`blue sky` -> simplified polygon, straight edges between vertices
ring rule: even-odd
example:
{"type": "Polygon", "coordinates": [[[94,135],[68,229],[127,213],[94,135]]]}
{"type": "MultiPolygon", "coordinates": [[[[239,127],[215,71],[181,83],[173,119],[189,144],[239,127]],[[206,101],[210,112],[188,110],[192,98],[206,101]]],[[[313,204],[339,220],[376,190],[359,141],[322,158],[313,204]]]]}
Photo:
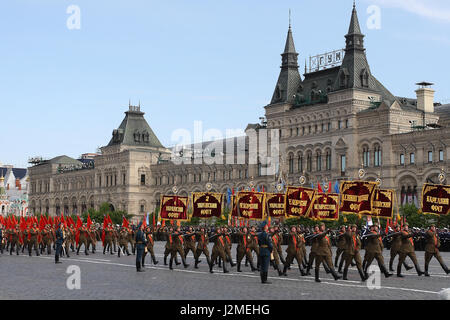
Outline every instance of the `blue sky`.
{"type": "MultiPolygon", "coordinates": [[[[102,0],[17,0],[0,2],[0,85],[1,109],[0,162],[25,167],[29,157],[38,155],[49,158],[63,154],[76,157],[108,143],[113,129],[119,126],[130,100],[135,105],[140,100],[148,122],[164,145],[172,146],[171,133],[180,127],[192,131],[195,120],[203,121],[204,129],[216,128],[220,130],[245,128],[248,123],[255,123],[264,113],[263,107],[270,101],[278,75],[288,26],[288,9],[292,9],[292,25],[295,44],[303,72],[305,57],[344,47],[352,6],[352,0],[298,0],[294,1],[244,0],[213,1],[189,0],[154,1],[148,0],[106,1],[102,0]],[[69,30],[66,26],[67,6],[78,5],[81,11],[81,30],[69,30]]],[[[450,103],[449,53],[450,49],[450,1],[444,0],[357,0],[360,24],[366,36],[367,54],[372,73],[395,95],[414,97],[415,83],[423,80],[435,82],[436,101],[450,103]],[[381,30],[368,30],[366,23],[368,18],[367,7],[377,4],[381,9],[381,30]]]]}

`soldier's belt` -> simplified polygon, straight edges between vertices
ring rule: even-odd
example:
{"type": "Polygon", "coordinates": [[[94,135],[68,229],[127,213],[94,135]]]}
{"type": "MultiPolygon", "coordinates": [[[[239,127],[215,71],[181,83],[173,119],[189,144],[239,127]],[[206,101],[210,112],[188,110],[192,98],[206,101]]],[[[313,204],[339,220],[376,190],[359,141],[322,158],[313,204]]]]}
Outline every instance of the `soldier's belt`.
{"type": "Polygon", "coordinates": [[[260,245],[261,248],[268,248],[268,245],[260,245]]]}

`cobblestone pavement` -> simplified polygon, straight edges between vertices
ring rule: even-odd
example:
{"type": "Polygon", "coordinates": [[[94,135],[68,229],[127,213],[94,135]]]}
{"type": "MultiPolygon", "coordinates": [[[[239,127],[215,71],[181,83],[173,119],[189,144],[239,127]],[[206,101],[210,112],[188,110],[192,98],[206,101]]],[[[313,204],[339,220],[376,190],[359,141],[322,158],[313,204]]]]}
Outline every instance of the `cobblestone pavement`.
{"type": "MultiPolygon", "coordinates": [[[[236,272],[236,268],[230,268],[230,273],[225,274],[215,265],[215,274],[210,274],[204,256],[198,270],[194,269],[192,252],[188,254],[187,261],[191,264],[186,270],[182,265],[176,266],[172,272],[163,263],[164,242],[156,242],[155,253],[159,264],[154,267],[148,255],[146,261],[146,272],[136,273],[135,255],[118,257],[114,255],[102,253],[101,242],[97,253],[88,255],[71,253],[70,258],[62,258],[62,264],[55,265],[53,256],[42,255],[30,257],[24,254],[18,256],[5,253],[0,256],[0,299],[102,299],[106,300],[117,299],[159,299],[214,300],[218,299],[231,300],[250,299],[255,298],[265,300],[286,300],[321,299],[325,300],[348,299],[399,299],[403,300],[420,299],[439,299],[438,292],[445,288],[450,288],[450,276],[446,276],[436,260],[431,260],[430,269],[431,277],[418,277],[414,270],[408,272],[404,271],[405,278],[391,277],[387,279],[381,277],[381,288],[370,290],[365,283],[361,283],[356,268],[351,268],[349,272],[349,281],[335,281],[321,269],[322,284],[315,283],[313,276],[302,277],[294,264],[288,272],[288,277],[279,277],[272,267],[269,273],[270,286],[263,286],[260,282],[259,273],[250,271],[249,267],[242,266],[243,273],[236,272]],[[81,273],[81,289],[68,290],[66,283],[71,274],[67,273],[67,268],[72,265],[79,266],[81,273]]],[[[424,265],[424,252],[416,252],[422,269],[424,265]]],[[[441,253],[447,264],[450,265],[450,252],[441,253]]],[[[389,252],[384,250],[385,264],[389,261],[389,252]]],[[[237,244],[233,244],[233,256],[237,244]]],[[[397,257],[393,267],[397,267],[397,257]]]]}

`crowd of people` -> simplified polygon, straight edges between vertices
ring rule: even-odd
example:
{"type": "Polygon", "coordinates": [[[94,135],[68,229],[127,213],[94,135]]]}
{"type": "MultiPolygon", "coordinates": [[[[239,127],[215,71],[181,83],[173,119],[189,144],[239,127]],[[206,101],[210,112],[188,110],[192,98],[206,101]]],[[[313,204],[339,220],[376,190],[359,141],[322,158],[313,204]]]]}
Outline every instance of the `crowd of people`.
{"type": "MultiPolygon", "coordinates": [[[[257,237],[262,233],[256,226],[242,227],[170,226],[154,226],[126,224],[122,225],[85,223],[76,225],[64,223],[39,225],[35,222],[22,227],[18,224],[5,226],[0,223],[0,253],[37,255],[46,254],[50,255],[55,249],[55,262],[60,263],[59,257],[63,255],[68,258],[72,254],[79,255],[80,251],[86,255],[95,254],[99,243],[102,243],[103,254],[137,255],[136,268],[139,273],[144,270],[146,256],[149,254],[154,265],[158,264],[153,248],[156,241],[165,241],[163,264],[172,269],[181,264],[188,269],[187,259],[191,255],[196,269],[201,262],[200,257],[204,257],[212,274],[216,265],[225,273],[229,272],[228,266],[237,268],[237,272],[242,272],[243,265],[253,271],[261,271],[260,249],[267,249],[266,245],[262,246],[257,237]],[[211,254],[207,245],[213,243],[211,254]]],[[[397,276],[402,277],[402,267],[408,269],[415,268],[418,275],[429,275],[429,262],[434,256],[448,275],[449,271],[438,251],[442,250],[450,251],[450,234],[447,228],[438,230],[434,225],[426,229],[410,228],[407,224],[381,231],[377,224],[358,230],[357,225],[343,226],[338,230],[329,230],[323,223],[314,227],[276,225],[267,229],[270,240],[270,265],[277,271],[279,276],[286,276],[295,259],[302,276],[310,275],[314,267],[316,281],[320,282],[319,270],[322,265],[327,273],[331,273],[336,280],[342,278],[346,281],[349,267],[356,266],[362,281],[366,281],[368,268],[375,259],[385,277],[390,277],[394,268],[394,260],[398,255],[397,276]],[[418,265],[415,250],[425,250],[425,271],[418,265]],[[385,248],[390,250],[390,260],[386,268],[382,253],[385,248]],[[408,265],[406,261],[409,256],[415,267],[408,265]],[[332,245],[337,247],[333,260],[332,245]],[[359,254],[365,250],[363,259],[359,254]],[[284,251],[282,245],[288,246],[284,251]],[[309,255],[306,247],[310,247],[309,255]]]]}

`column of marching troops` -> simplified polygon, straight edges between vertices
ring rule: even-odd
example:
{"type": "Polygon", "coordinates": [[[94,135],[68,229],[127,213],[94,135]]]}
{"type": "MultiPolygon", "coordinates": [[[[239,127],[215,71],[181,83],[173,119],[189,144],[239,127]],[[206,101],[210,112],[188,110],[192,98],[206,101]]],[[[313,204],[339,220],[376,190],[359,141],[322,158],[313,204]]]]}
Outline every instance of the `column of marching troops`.
{"type": "MultiPolygon", "coordinates": [[[[12,255],[26,252],[31,256],[34,249],[36,256],[46,253],[50,255],[56,248],[55,262],[59,263],[59,254],[69,257],[72,252],[78,255],[82,246],[86,255],[96,252],[96,243],[103,241],[103,253],[135,255],[139,246],[144,249],[136,263],[137,272],[144,271],[146,254],[150,253],[153,264],[158,264],[153,248],[155,241],[165,241],[164,262],[172,271],[174,264],[189,267],[187,256],[192,253],[196,270],[201,262],[200,257],[205,256],[211,274],[216,264],[225,273],[229,272],[227,264],[237,268],[237,272],[242,272],[242,265],[245,257],[245,268],[249,265],[252,272],[260,270],[258,235],[256,227],[230,228],[224,227],[210,228],[198,226],[186,228],[182,232],[180,227],[162,226],[153,227],[143,225],[140,238],[135,238],[139,230],[134,226],[121,226],[108,223],[103,229],[98,223],[89,226],[85,223],[78,227],[61,223],[57,226],[48,223],[44,228],[38,228],[37,223],[32,223],[23,231],[18,224],[6,228],[0,223],[1,255],[5,251],[12,255]],[[237,243],[235,254],[236,260],[232,258],[232,243],[237,243]],[[208,247],[209,242],[214,243],[210,254],[208,247]],[[256,252],[257,262],[252,258],[256,252]]],[[[355,225],[341,227],[339,231],[327,230],[325,224],[315,225],[313,233],[302,227],[291,227],[288,233],[285,228],[276,226],[270,227],[269,232],[273,247],[270,263],[279,276],[286,276],[292,264],[296,260],[301,276],[310,275],[314,266],[315,280],[320,283],[319,272],[321,266],[337,280],[341,278],[347,280],[349,266],[356,266],[361,280],[365,281],[368,277],[368,268],[375,260],[385,277],[392,276],[394,258],[399,255],[396,271],[398,277],[402,277],[402,267],[408,270],[414,268],[419,276],[429,276],[429,264],[432,258],[436,258],[447,275],[449,271],[439,252],[441,240],[433,224],[424,234],[425,267],[423,272],[417,261],[414,242],[415,233],[411,232],[408,225],[396,226],[392,232],[382,235],[378,225],[371,226],[369,232],[362,236],[355,225]],[[387,238],[390,243],[390,260],[387,268],[382,253],[387,238]],[[337,248],[333,262],[332,243],[336,244],[337,248]],[[307,255],[306,243],[311,243],[311,249],[307,255]],[[364,257],[361,256],[363,240],[365,242],[364,257]],[[409,266],[405,259],[409,257],[414,266],[409,266]],[[283,251],[281,245],[287,242],[287,249],[283,251]]]]}

